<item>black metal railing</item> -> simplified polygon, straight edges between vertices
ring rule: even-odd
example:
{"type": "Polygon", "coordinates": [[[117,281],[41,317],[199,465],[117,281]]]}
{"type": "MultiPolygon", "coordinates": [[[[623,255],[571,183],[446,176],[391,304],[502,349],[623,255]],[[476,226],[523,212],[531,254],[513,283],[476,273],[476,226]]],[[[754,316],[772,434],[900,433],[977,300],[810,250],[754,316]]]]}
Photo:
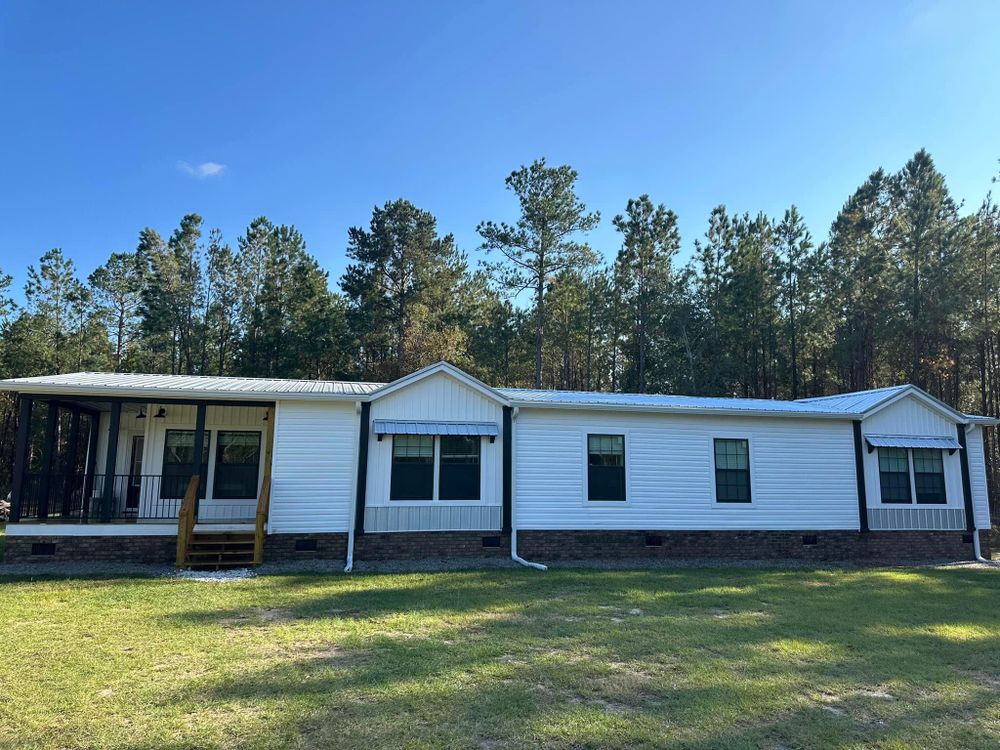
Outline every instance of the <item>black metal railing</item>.
{"type": "Polygon", "coordinates": [[[75,521],[81,522],[159,520],[173,520],[177,518],[188,477],[151,475],[49,474],[24,474],[18,520],[75,521]]]}
{"type": "MultiPolygon", "coordinates": [[[[176,521],[190,477],[188,474],[164,475],[43,474],[29,473],[23,476],[19,514],[10,521],[34,522],[38,521],[71,523],[106,522],[176,521]]],[[[250,522],[254,519],[257,500],[219,500],[206,503],[202,491],[198,516],[199,522],[218,523],[250,522]]]]}

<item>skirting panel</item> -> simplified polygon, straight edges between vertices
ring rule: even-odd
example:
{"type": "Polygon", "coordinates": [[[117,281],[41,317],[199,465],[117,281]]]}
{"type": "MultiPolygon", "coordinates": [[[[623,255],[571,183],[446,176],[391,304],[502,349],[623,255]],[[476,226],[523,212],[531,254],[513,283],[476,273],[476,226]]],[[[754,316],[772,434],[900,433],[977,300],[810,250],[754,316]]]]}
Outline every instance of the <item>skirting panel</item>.
{"type": "MultiPolygon", "coordinates": [[[[518,530],[518,552],[523,557],[541,562],[552,560],[605,558],[610,559],[648,558],[707,560],[794,560],[840,562],[862,562],[866,564],[970,560],[975,556],[971,535],[958,531],[874,531],[865,533],[850,531],[678,531],[662,530],[636,531],[540,531],[518,530]]],[[[989,556],[988,533],[979,532],[984,556],[989,556]]]]}
{"type": "Polygon", "coordinates": [[[471,505],[449,505],[443,502],[432,506],[369,506],[365,508],[365,532],[468,531],[499,530],[501,526],[501,506],[471,505]]]}
{"type": "Polygon", "coordinates": [[[45,562],[85,562],[90,561],[165,564],[173,564],[176,559],[176,534],[171,536],[162,535],[148,536],[8,536],[3,562],[8,563],[45,562]]]}
{"type": "Polygon", "coordinates": [[[966,530],[965,510],[960,508],[902,506],[890,508],[884,507],[868,508],[869,529],[874,530],[966,530]]]}

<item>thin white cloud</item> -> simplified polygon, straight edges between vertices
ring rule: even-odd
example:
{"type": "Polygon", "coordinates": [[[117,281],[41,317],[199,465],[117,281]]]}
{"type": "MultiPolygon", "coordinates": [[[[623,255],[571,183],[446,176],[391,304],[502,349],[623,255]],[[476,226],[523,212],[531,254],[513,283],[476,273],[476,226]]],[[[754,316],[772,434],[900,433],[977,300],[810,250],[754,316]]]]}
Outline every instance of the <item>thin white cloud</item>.
{"type": "Polygon", "coordinates": [[[201,179],[221,176],[227,169],[226,165],[211,161],[198,164],[194,164],[184,161],[180,161],[177,165],[178,171],[186,175],[201,179]]]}

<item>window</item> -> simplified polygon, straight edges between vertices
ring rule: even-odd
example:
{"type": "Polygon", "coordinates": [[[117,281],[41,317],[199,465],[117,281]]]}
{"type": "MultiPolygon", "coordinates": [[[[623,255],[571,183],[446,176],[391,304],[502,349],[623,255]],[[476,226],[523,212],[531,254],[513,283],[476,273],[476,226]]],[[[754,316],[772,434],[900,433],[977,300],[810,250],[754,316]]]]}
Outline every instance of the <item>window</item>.
{"type": "Polygon", "coordinates": [[[588,501],[626,501],[625,454],[625,435],[597,435],[587,435],[588,465],[588,501]]]}
{"type": "Polygon", "coordinates": [[[751,502],[751,489],[749,455],[749,443],[747,439],[714,439],[714,448],[716,488],[716,502],[734,502],[747,503],[751,502]]]}
{"type": "Polygon", "coordinates": [[[434,437],[427,435],[395,435],[393,439],[390,490],[390,500],[432,500],[434,492],[434,437]]]}
{"type": "Polygon", "coordinates": [[[260,463],[261,436],[259,432],[228,432],[220,431],[217,436],[216,457],[213,487],[213,499],[241,499],[256,498],[260,463]]]}
{"type": "Polygon", "coordinates": [[[480,490],[480,466],[481,438],[477,436],[441,436],[440,441],[439,500],[479,500],[481,495],[480,490]]]}
{"type": "MultiPolygon", "coordinates": [[[[204,442],[200,468],[195,466],[194,458],[195,430],[166,430],[160,493],[161,499],[178,499],[184,496],[191,476],[196,473],[207,476],[211,431],[204,432],[204,442]]],[[[205,496],[205,481],[199,485],[198,495],[202,500],[205,496]]]]}
{"type": "Polygon", "coordinates": [[[916,503],[945,503],[946,501],[942,451],[935,449],[913,449],[912,454],[916,503]]]}
{"type": "Polygon", "coordinates": [[[942,451],[938,449],[924,449],[890,448],[880,447],[878,451],[879,459],[881,499],[883,503],[916,503],[942,504],[946,502],[946,497],[942,451]]]}

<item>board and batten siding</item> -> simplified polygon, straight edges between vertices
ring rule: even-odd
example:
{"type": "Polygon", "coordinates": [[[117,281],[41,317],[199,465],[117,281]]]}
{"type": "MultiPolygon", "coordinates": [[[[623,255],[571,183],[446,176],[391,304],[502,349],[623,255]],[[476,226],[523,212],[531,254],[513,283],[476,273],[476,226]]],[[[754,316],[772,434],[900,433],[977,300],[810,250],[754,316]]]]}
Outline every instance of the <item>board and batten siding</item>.
{"type": "Polygon", "coordinates": [[[518,528],[537,530],[657,530],[772,529],[803,530],[858,529],[858,506],[852,425],[849,421],[670,415],[550,410],[521,407],[514,426],[515,515],[518,528]],[[595,502],[586,500],[586,437],[588,433],[626,434],[627,502],[595,502]],[[752,502],[747,504],[715,502],[714,443],[715,438],[742,437],[750,440],[752,502]]]}
{"type": "Polygon", "coordinates": [[[967,446],[974,514],[977,529],[990,529],[990,519],[984,444],[984,430],[981,426],[967,427],[967,446]]]}
{"type": "Polygon", "coordinates": [[[268,533],[347,532],[353,523],[359,419],[355,402],[294,401],[279,401],[276,411],[275,444],[272,461],[272,483],[268,533]]]}
{"type": "MultiPolygon", "coordinates": [[[[365,525],[365,531],[491,530],[500,528],[500,507],[502,499],[502,434],[492,444],[488,438],[481,438],[481,499],[477,501],[390,501],[392,438],[386,435],[380,442],[372,429],[369,438],[369,445],[365,525]]],[[[372,402],[370,419],[463,422],[495,422],[502,432],[502,405],[444,373],[437,373],[372,402]]]]}
{"type": "MultiPolygon", "coordinates": [[[[957,424],[929,408],[914,397],[908,395],[862,421],[862,434],[925,436],[957,438],[957,424]]],[[[957,451],[953,454],[943,451],[943,463],[947,503],[932,506],[936,508],[964,508],[960,457],[957,451]]],[[[869,452],[867,443],[864,447],[864,459],[868,508],[898,509],[906,504],[882,503],[879,472],[878,449],[869,452]]],[[[911,525],[902,526],[896,525],[881,528],[923,528],[917,520],[911,525]]]]}

